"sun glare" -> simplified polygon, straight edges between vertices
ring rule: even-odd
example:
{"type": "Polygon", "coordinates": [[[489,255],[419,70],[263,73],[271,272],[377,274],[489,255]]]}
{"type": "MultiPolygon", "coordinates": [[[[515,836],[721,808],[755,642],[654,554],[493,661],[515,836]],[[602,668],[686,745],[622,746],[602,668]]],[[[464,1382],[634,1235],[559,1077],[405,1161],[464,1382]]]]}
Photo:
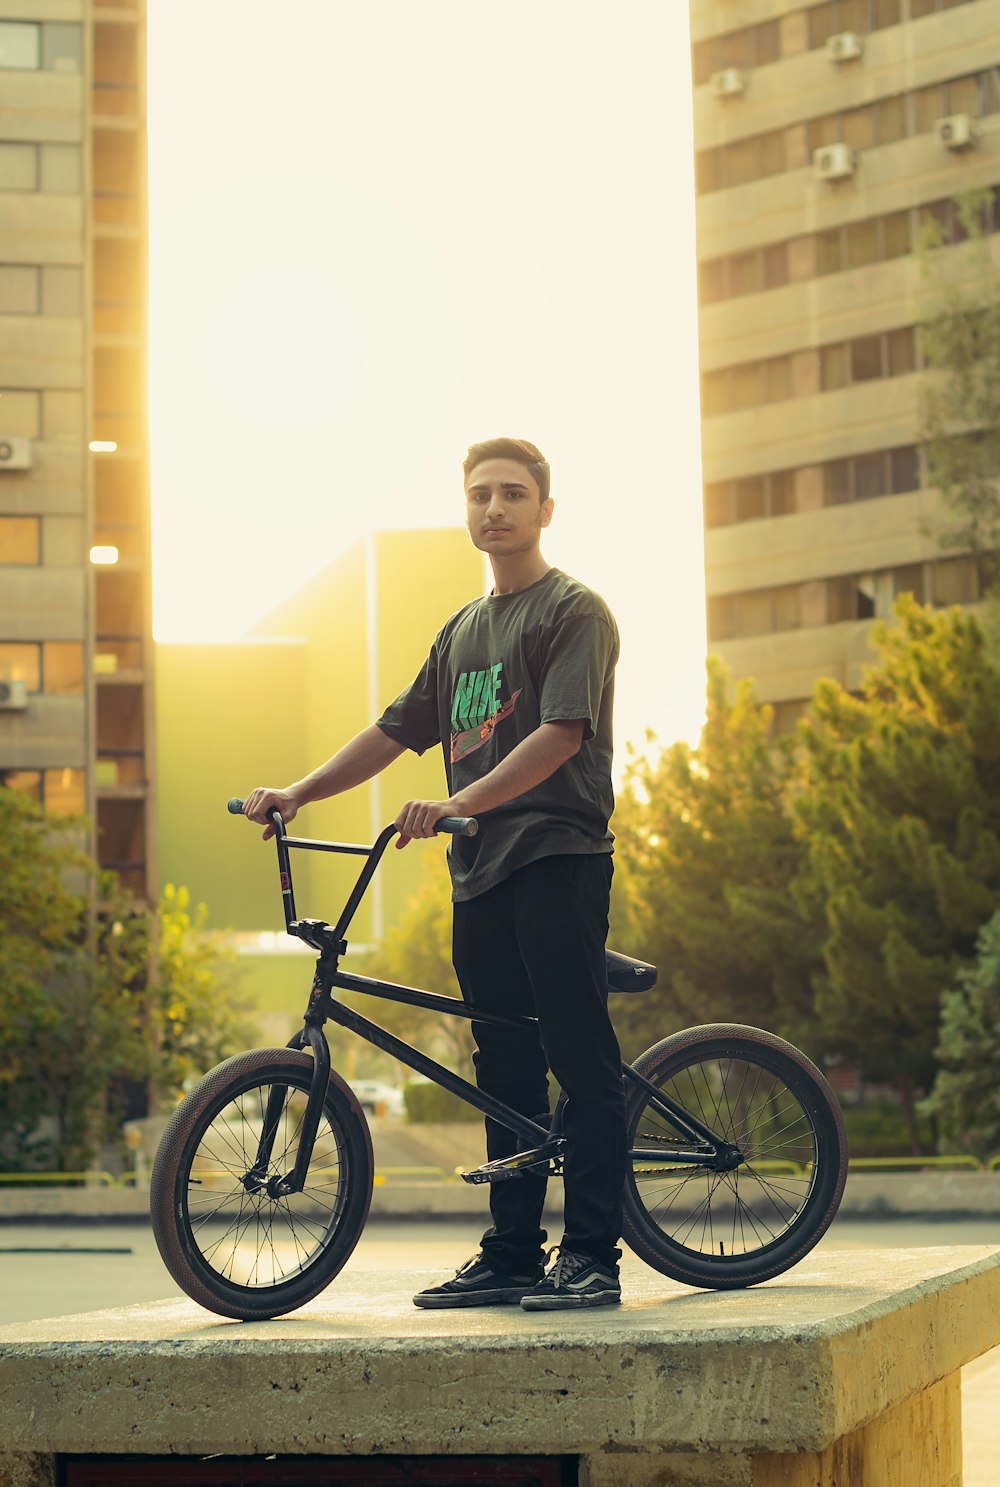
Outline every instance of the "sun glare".
{"type": "Polygon", "coordinates": [[[460,462],[468,442],[504,431],[533,439],[550,458],[556,509],[546,556],[603,593],[618,616],[623,642],[617,697],[619,739],[695,737],[704,705],[704,638],[690,87],[686,7],[644,0],[624,11],[612,34],[563,0],[545,8],[517,0],[499,13],[454,0],[436,0],[430,11],[377,0],[349,12],[319,0],[289,9],[276,33],[242,25],[243,2],[176,0],[150,7],[150,376],[155,630],[158,640],[231,640],[372,528],[438,526],[463,520],[460,462]]]}

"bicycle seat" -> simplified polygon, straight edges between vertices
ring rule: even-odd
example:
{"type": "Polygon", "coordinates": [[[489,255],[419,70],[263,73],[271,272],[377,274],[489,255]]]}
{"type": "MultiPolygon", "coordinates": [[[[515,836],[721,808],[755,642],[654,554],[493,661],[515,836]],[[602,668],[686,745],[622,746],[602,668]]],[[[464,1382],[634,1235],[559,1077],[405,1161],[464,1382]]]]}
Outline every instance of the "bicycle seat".
{"type": "Polygon", "coordinates": [[[606,950],[607,979],[610,991],[635,993],[647,990],[655,984],[657,977],[657,968],[650,964],[611,950],[606,950]]]}

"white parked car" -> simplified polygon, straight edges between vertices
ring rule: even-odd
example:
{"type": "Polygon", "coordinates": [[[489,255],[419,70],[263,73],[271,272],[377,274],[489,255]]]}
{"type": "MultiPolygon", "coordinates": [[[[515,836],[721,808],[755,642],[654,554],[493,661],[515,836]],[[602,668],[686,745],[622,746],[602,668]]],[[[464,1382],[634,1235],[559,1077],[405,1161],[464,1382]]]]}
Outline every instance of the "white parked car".
{"type": "Polygon", "coordinates": [[[364,1111],[369,1115],[384,1114],[395,1117],[402,1117],[405,1113],[405,1104],[402,1091],[378,1080],[350,1080],[350,1086],[357,1097],[364,1111]]]}

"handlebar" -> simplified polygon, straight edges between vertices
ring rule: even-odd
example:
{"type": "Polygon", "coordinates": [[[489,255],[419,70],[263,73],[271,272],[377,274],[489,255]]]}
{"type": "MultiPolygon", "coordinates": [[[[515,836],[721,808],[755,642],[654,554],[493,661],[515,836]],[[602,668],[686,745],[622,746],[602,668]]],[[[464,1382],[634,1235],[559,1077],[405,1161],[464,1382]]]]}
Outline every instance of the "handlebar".
{"type": "MultiPolygon", "coordinates": [[[[360,856],[367,859],[335,927],[324,926],[324,933],[335,945],[343,941],[348,927],[383,854],[391,839],[398,834],[395,824],[389,824],[381,832],[372,847],[288,836],[280,812],[275,808],[266,812],[274,830],[286,931],[315,944],[315,936],[304,933],[305,925],[317,925],[321,921],[298,921],[296,915],[289,849],[293,848],[360,856]]],[[[479,828],[477,818],[445,817],[436,822],[435,832],[475,837],[479,828]]],[[[232,815],[244,814],[245,800],[235,797],[228,800],[227,809],[232,815]]]]}
{"type": "MultiPolygon", "coordinates": [[[[444,817],[435,824],[435,833],[475,837],[478,833],[479,827],[477,819],[473,817],[444,817]]],[[[233,797],[227,802],[227,809],[230,814],[242,815],[245,803],[245,799],[233,797]]],[[[283,832],[283,825],[277,809],[268,812],[269,819],[283,832]]]]}

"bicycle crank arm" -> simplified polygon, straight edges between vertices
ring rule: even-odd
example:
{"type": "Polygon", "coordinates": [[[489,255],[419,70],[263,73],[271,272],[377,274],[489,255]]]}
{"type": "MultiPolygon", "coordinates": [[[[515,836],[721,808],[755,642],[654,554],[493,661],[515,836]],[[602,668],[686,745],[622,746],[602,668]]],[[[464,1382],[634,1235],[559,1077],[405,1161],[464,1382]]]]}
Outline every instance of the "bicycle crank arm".
{"type": "Polygon", "coordinates": [[[565,1141],[560,1138],[533,1149],[515,1154],[508,1158],[498,1159],[471,1170],[455,1169],[464,1182],[472,1184],[494,1183],[517,1178],[527,1171],[549,1166],[551,1161],[554,1174],[562,1170],[562,1157],[565,1141]]]}

